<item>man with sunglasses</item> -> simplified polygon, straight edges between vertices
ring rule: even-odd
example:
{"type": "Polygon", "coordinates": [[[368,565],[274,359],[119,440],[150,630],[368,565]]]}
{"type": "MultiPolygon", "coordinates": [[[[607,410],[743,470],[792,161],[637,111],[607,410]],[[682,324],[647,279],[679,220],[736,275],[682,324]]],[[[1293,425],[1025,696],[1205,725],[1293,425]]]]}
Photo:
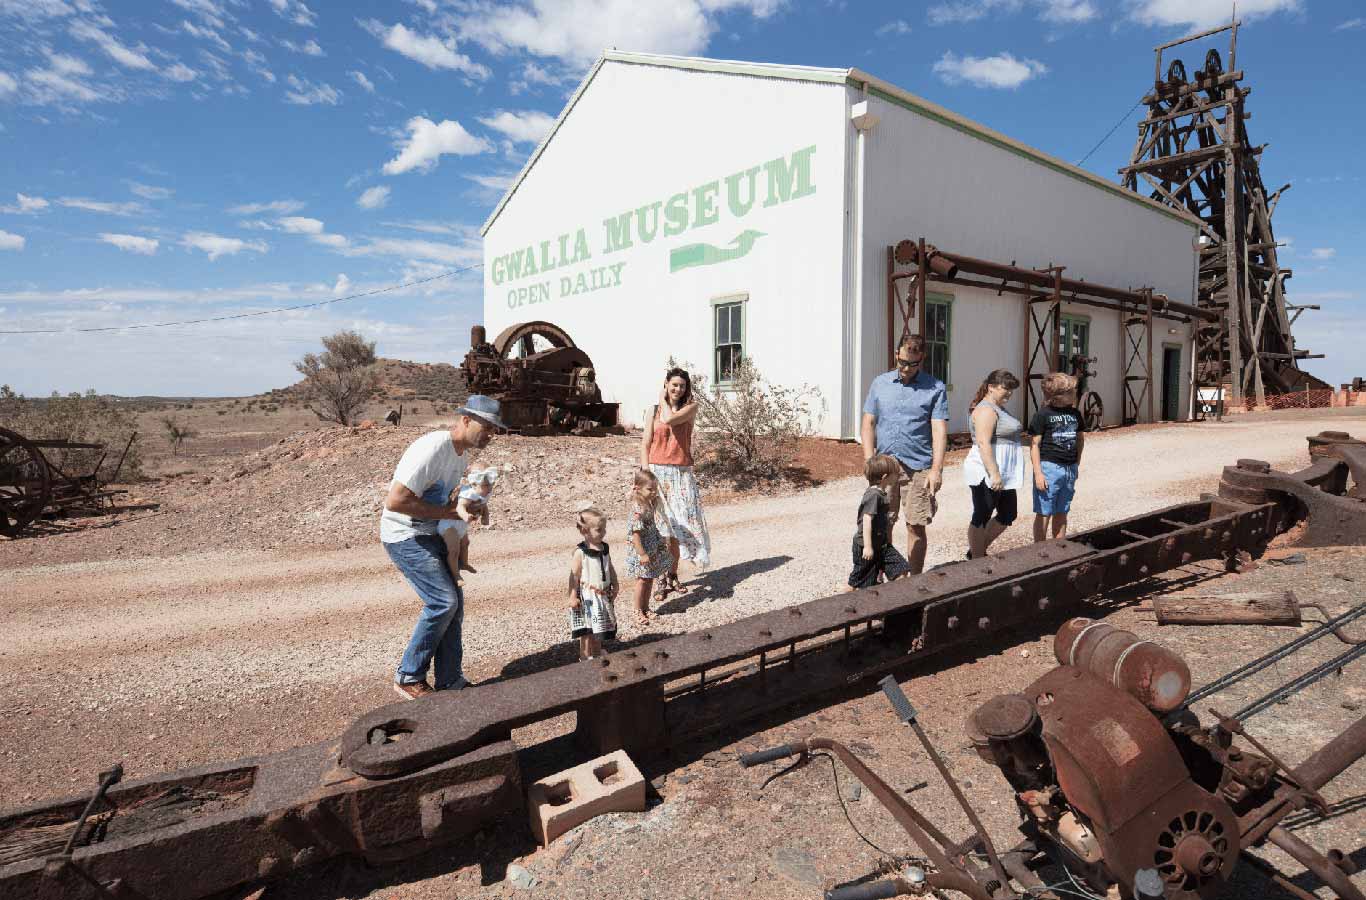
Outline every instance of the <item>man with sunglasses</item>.
{"type": "Polygon", "coordinates": [[[912,574],[923,572],[927,546],[926,528],[936,511],[935,497],[942,483],[942,470],[947,447],[948,419],[947,391],[943,383],[923,370],[925,343],[920,335],[912,335],[905,338],[896,353],[896,369],[878,376],[873,381],[864,405],[861,429],[862,446],[865,461],[877,454],[886,454],[898,460],[903,471],[891,500],[891,519],[894,524],[898,515],[906,521],[908,541],[906,557],[912,574]]]}

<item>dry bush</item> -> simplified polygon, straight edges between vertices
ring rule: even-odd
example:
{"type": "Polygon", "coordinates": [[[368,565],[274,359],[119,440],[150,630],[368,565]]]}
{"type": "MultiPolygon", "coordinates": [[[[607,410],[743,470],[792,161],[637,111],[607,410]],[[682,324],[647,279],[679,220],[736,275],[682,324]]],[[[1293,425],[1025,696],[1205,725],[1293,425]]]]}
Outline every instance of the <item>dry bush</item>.
{"type": "Polygon", "coordinates": [[[344,425],[355,425],[364,404],[368,401],[378,385],[378,376],[376,370],[375,341],[368,342],[356,331],[342,331],[322,339],[325,351],[321,354],[308,353],[294,366],[306,378],[301,386],[305,400],[304,405],[321,420],[344,425]]]}
{"type": "Polygon", "coordinates": [[[197,437],[197,432],[188,426],[180,423],[173,417],[167,416],[160,421],[174,455],[178,455],[185,441],[197,437]]]}
{"type": "MultiPolygon", "coordinates": [[[[776,385],[768,381],[750,359],[741,359],[726,387],[707,387],[705,377],[693,375],[693,392],[698,402],[696,433],[700,447],[699,474],[723,478],[742,488],[783,479],[795,458],[799,439],[815,434],[815,423],[825,415],[826,404],[819,388],[805,384],[795,388],[776,385]]],[[[693,373],[696,368],[670,359],[669,367],[677,365],[693,373]]]]}
{"type": "MultiPolygon", "coordinates": [[[[56,392],[47,398],[27,398],[15,392],[7,385],[0,385],[0,426],[33,440],[65,440],[81,443],[103,443],[108,450],[100,475],[109,477],[130,438],[136,434],[137,423],[131,410],[109,398],[100,396],[91,390],[84,394],[72,393],[63,396],[56,392]]],[[[64,472],[73,475],[89,474],[99,461],[102,451],[43,449],[46,458],[64,472]]],[[[142,476],[141,439],[133,439],[119,476],[121,481],[136,480],[142,476]]]]}

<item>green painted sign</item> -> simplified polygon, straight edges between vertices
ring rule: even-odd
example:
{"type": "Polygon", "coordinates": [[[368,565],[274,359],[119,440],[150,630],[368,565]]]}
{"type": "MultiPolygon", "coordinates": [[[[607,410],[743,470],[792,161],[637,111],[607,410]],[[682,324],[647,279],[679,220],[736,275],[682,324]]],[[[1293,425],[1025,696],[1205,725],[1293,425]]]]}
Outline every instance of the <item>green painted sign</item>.
{"type": "MultiPolygon", "coordinates": [[[[750,214],[755,207],[770,208],[815,194],[811,162],[817,147],[810,146],[603,219],[600,256],[616,254],[720,222],[724,218],[739,220],[750,214]]],[[[508,285],[507,300],[509,309],[620,286],[625,262],[579,266],[594,261],[587,228],[582,227],[492,258],[488,273],[493,285],[508,285]],[[568,267],[581,267],[574,272],[547,277],[551,272],[568,267]]],[[[725,246],[694,242],[674,247],[669,252],[669,273],[731,261],[748,255],[764,232],[746,228],[725,246]]]]}
{"type": "Polygon", "coordinates": [[[672,249],[670,255],[670,274],[688,268],[712,265],[740,258],[748,254],[759,237],[764,237],[765,233],[750,229],[743,232],[730,242],[729,250],[709,244],[701,243],[690,244],[672,249]]]}

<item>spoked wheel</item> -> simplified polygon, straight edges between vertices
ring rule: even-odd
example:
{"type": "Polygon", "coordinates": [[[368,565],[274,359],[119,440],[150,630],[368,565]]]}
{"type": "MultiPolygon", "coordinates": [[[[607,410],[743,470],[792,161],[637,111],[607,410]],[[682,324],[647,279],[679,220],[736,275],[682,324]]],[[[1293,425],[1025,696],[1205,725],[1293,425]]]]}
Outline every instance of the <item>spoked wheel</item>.
{"type": "Polygon", "coordinates": [[[1085,431],[1097,431],[1101,429],[1103,421],[1103,404],[1097,392],[1088,392],[1084,397],[1082,409],[1083,427],[1085,431]]]}
{"type": "Polygon", "coordinates": [[[51,492],[50,473],[45,459],[37,447],[15,432],[0,428],[0,535],[12,538],[39,516],[49,501],[51,492]]]}

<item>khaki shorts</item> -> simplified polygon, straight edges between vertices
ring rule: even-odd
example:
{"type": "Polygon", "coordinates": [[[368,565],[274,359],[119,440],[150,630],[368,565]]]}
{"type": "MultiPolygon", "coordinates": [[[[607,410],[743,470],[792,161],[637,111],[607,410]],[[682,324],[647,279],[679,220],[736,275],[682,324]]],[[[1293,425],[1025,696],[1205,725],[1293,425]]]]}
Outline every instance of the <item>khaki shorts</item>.
{"type": "Polygon", "coordinates": [[[900,495],[900,506],[899,521],[908,525],[925,526],[930,524],[937,510],[937,502],[935,496],[928,491],[927,482],[928,470],[910,470],[903,465],[898,481],[898,488],[900,495]]]}

